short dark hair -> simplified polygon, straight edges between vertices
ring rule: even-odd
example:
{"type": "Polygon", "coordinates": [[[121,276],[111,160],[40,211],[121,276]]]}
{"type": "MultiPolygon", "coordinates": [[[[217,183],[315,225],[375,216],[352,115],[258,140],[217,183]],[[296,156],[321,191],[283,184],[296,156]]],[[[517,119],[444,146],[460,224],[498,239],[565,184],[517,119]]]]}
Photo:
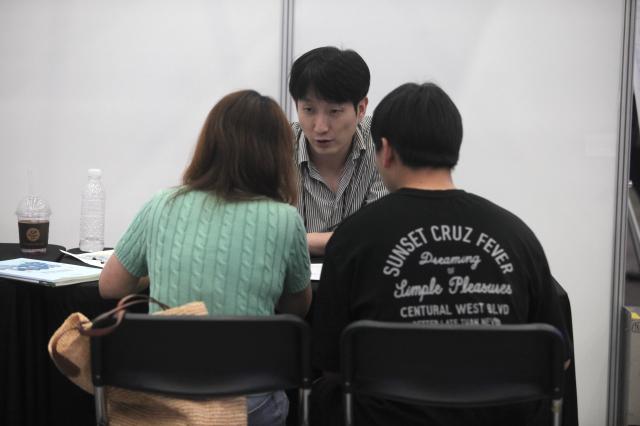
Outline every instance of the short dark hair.
{"type": "Polygon", "coordinates": [[[358,103],[367,96],[370,83],[370,72],[368,66],[359,54],[352,50],[341,50],[335,47],[321,47],[309,51],[298,58],[292,65],[289,83],[289,91],[295,102],[309,94],[313,94],[323,100],[337,103],[350,102],[357,108],[358,103]]]}
{"type": "Polygon", "coordinates": [[[227,200],[244,200],[266,197],[279,201],[295,204],[297,197],[297,184],[294,157],[294,140],[290,125],[283,111],[275,101],[252,90],[245,90],[232,93],[221,99],[212,109],[206,119],[197,142],[193,157],[183,176],[183,192],[194,190],[210,191],[227,200]]]}
{"type": "Polygon", "coordinates": [[[452,168],[457,164],[463,133],[461,116],[456,106],[447,94],[434,83],[417,84],[407,83],[400,86],[385,96],[375,109],[372,120],[371,131],[376,150],[380,149],[382,136],[387,139],[405,165],[414,168],[428,167],[439,168],[452,168]]]}

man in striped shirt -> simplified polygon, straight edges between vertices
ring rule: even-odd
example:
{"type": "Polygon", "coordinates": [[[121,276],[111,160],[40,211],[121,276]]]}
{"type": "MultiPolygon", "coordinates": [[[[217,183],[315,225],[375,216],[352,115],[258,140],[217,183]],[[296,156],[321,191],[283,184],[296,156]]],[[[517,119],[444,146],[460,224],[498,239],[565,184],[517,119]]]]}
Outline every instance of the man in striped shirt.
{"type": "Polygon", "coordinates": [[[298,208],[306,227],[308,244],[311,255],[322,256],[327,242],[341,221],[365,205],[382,197],[387,191],[375,166],[375,152],[370,131],[370,117],[365,116],[368,100],[367,96],[370,80],[369,68],[359,54],[351,50],[343,50],[333,47],[320,47],[312,50],[299,57],[293,64],[290,76],[289,91],[295,102],[299,121],[292,124],[297,144],[297,159],[300,181],[298,208]]]}

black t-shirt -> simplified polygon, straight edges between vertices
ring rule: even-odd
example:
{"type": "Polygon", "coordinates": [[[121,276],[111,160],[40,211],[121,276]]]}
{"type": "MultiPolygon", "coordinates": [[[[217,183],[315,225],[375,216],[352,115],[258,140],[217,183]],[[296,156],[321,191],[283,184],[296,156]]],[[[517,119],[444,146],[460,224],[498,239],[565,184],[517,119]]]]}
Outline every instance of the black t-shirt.
{"type": "MultiPolygon", "coordinates": [[[[341,224],[327,245],[322,274],[316,297],[313,324],[313,366],[325,371],[339,372],[339,336],[348,323],[362,319],[433,324],[511,324],[539,322],[552,324],[564,332],[565,328],[558,299],[543,249],[531,230],[515,215],[481,197],[459,190],[432,191],[412,189],[401,189],[360,210],[341,224]]],[[[360,399],[360,418],[371,424],[390,424],[391,419],[402,419],[402,424],[455,424],[457,410],[416,409],[400,404],[360,399]]]]}

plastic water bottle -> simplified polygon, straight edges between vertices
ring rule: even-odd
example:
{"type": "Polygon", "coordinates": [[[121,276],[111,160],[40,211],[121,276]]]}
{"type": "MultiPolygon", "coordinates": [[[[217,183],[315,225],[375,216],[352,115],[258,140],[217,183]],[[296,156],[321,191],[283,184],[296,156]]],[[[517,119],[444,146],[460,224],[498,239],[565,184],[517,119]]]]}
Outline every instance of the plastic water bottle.
{"type": "Polygon", "coordinates": [[[88,169],[88,175],[89,179],[82,193],[80,225],[80,239],[79,246],[80,250],[87,252],[102,251],[104,248],[104,229],[105,207],[105,191],[101,179],[102,173],[101,169],[88,169]]]}

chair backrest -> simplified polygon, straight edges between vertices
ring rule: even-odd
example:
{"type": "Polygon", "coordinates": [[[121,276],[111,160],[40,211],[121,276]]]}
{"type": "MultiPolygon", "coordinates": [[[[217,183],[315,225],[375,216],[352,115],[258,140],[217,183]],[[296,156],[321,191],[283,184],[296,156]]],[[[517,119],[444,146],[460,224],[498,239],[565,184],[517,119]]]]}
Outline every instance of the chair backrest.
{"type": "Polygon", "coordinates": [[[158,316],[135,314],[127,314],[124,320],[113,333],[102,337],[91,337],[92,380],[95,386],[109,385],[135,390],[155,392],[187,397],[238,395],[266,392],[295,387],[309,389],[310,371],[309,355],[310,347],[309,327],[305,322],[293,315],[281,315],[266,317],[158,316]]]}
{"type": "Polygon", "coordinates": [[[562,335],[558,330],[548,324],[534,324],[491,326],[469,326],[425,325],[381,322],[364,320],[353,323],[343,331],[341,343],[341,362],[345,393],[359,393],[408,403],[455,407],[485,406],[543,399],[562,399],[565,350],[562,335]]]}

